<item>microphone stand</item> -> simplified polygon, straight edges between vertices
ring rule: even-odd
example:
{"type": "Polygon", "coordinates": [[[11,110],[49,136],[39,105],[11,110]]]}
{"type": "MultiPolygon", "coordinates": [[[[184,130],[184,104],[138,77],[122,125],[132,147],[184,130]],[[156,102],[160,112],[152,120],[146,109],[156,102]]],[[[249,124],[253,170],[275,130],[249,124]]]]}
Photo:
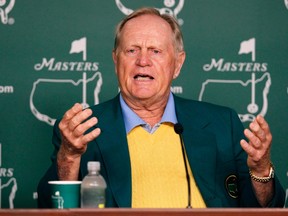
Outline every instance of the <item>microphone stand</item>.
{"type": "Polygon", "coordinates": [[[178,123],[174,125],[174,130],[179,136],[181,144],[182,153],[184,161],[186,176],[188,191],[188,206],[185,208],[192,208],[191,203],[191,192],[190,187],[191,189],[190,183],[189,172],[188,172],[186,156],[185,151],[185,147],[183,141],[182,135],[183,131],[183,126],[179,123],[178,123]]]}

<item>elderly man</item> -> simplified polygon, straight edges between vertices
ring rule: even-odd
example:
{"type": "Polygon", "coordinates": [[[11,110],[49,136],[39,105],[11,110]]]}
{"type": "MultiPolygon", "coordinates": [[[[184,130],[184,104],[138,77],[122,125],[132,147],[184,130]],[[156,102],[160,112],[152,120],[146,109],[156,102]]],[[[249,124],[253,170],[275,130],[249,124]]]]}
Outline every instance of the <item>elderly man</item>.
{"type": "Polygon", "coordinates": [[[281,207],[284,202],[284,191],[274,173],[274,169],[270,159],[270,152],[272,137],[268,124],[260,115],[251,123],[249,129],[244,129],[235,112],[228,108],[201,102],[179,98],[171,93],[170,88],[172,80],[178,77],[185,58],[182,35],[177,22],[169,15],[160,15],[157,10],[150,8],[142,8],[133,13],[120,22],[117,28],[113,53],[113,59],[120,88],[120,93],[114,99],[84,110],[80,104],[76,104],[55,124],[53,140],[55,151],[52,157],[52,164],[38,185],[39,207],[50,207],[49,199],[48,180],[81,180],[87,173],[86,162],[98,160],[101,164],[101,172],[107,183],[106,207],[148,207],[183,208],[191,203],[193,208],[218,207],[281,207]],[[180,123],[185,129],[180,137],[174,131],[175,123],[180,123]],[[183,140],[184,154],[181,150],[181,140],[183,140]]]}

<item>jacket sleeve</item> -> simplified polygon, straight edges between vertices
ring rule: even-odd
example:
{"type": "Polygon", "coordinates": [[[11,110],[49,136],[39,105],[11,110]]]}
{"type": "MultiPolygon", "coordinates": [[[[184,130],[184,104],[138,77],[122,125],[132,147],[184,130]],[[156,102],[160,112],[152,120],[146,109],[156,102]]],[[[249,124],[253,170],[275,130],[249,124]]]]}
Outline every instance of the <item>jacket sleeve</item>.
{"type": "Polygon", "coordinates": [[[48,182],[49,181],[55,180],[59,180],[57,172],[57,154],[60,146],[61,140],[60,132],[58,128],[59,121],[56,121],[56,122],[53,129],[53,135],[52,142],[54,146],[54,150],[52,155],[51,156],[51,161],[52,163],[44,175],[39,182],[37,189],[38,197],[38,202],[37,200],[38,208],[51,208],[52,206],[50,195],[50,188],[48,182]]]}

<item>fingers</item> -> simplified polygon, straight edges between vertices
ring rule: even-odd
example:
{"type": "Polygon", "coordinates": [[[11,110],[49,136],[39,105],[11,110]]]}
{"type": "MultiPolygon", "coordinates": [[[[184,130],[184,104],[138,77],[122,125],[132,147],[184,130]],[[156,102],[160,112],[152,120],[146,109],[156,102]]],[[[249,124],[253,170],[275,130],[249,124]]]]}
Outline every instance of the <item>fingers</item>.
{"type": "Polygon", "coordinates": [[[250,128],[257,137],[261,140],[265,140],[266,136],[265,138],[265,132],[261,126],[263,126],[264,122],[263,123],[264,119],[260,116],[257,116],[255,120],[250,124],[250,128]]]}
{"type": "Polygon", "coordinates": [[[84,136],[83,135],[82,141],[83,139],[83,142],[87,144],[89,142],[93,140],[99,136],[101,132],[100,128],[97,128],[95,129],[89,133],[84,136]]]}
{"type": "Polygon", "coordinates": [[[74,106],[65,113],[61,122],[63,125],[64,126],[68,126],[70,130],[74,130],[79,124],[89,117],[92,113],[93,112],[89,109],[83,110],[81,105],[78,103],[77,102],[74,106]]]}
{"type": "Polygon", "coordinates": [[[268,167],[270,163],[270,148],[272,140],[272,135],[270,131],[268,123],[265,120],[262,116],[258,115],[253,122],[250,123],[249,128],[244,130],[244,134],[248,140],[248,142],[245,140],[241,140],[240,143],[241,147],[246,151],[248,155],[248,159],[247,161],[249,168],[251,168],[255,170],[260,171],[266,170],[266,167],[268,167]]]}
{"type": "Polygon", "coordinates": [[[249,141],[250,145],[256,149],[260,149],[262,147],[262,143],[258,136],[252,131],[248,129],[245,129],[244,132],[244,134],[249,141]]]}
{"type": "Polygon", "coordinates": [[[265,120],[261,115],[258,115],[255,119],[250,125],[250,132],[247,130],[244,131],[245,136],[249,139],[251,144],[257,149],[264,147],[269,148],[272,140],[272,135],[270,131],[268,123],[265,120]]]}
{"type": "Polygon", "coordinates": [[[261,140],[261,141],[265,141],[267,140],[271,142],[272,140],[272,135],[268,124],[265,120],[261,115],[258,115],[256,118],[257,122],[261,129],[261,132],[259,132],[259,135],[258,135],[261,140]],[[261,133],[262,131],[262,135],[261,133]]]}
{"type": "MultiPolygon", "coordinates": [[[[81,123],[83,120],[79,122],[77,122],[77,120],[72,121],[71,119],[71,124],[69,124],[69,128],[72,132],[73,130],[73,134],[75,137],[79,137],[82,136],[85,132],[86,131],[93,126],[97,124],[98,121],[96,117],[93,117],[91,118],[85,122],[81,124],[81,123]],[[70,125],[74,125],[72,126],[70,125]],[[74,126],[75,125],[75,128],[74,126]]],[[[84,120],[90,116],[89,114],[84,120]]],[[[78,116],[74,117],[77,118],[77,117],[78,116]]]]}
{"type": "MultiPolygon", "coordinates": [[[[82,123],[89,117],[93,114],[92,113],[91,109],[87,109],[83,110],[81,105],[78,103],[77,102],[74,106],[65,113],[59,125],[60,130],[63,131],[66,129],[73,131],[82,123]]],[[[93,121],[92,119],[92,124],[94,121],[95,125],[97,123],[97,119],[94,117],[93,121]]],[[[92,125],[90,120],[88,123],[90,127],[94,125],[93,124],[92,125]]],[[[81,130],[82,126],[80,129],[81,130]]],[[[88,129],[87,127],[86,130],[88,129]]]]}
{"type": "Polygon", "coordinates": [[[240,142],[241,147],[243,148],[246,153],[250,156],[253,156],[254,148],[250,145],[248,144],[246,140],[242,139],[240,142]]]}
{"type": "Polygon", "coordinates": [[[85,134],[86,131],[98,123],[98,119],[96,117],[92,117],[88,119],[92,114],[92,109],[87,109],[83,110],[81,105],[77,102],[73,107],[66,112],[63,117],[59,124],[59,128],[62,136],[62,146],[67,149],[69,154],[82,154],[86,151],[87,143],[98,137],[101,131],[97,128],[90,132],[85,134]]]}
{"type": "Polygon", "coordinates": [[[65,121],[69,121],[71,119],[78,113],[83,109],[81,104],[77,103],[75,105],[64,114],[63,119],[65,121]]]}

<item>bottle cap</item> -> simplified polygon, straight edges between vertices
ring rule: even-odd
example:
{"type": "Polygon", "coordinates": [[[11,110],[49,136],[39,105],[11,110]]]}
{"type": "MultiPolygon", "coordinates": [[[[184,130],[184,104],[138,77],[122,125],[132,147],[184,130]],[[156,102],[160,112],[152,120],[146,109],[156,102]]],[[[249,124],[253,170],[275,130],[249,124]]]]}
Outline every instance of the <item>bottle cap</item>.
{"type": "Polygon", "coordinates": [[[100,169],[100,162],[96,161],[89,161],[87,165],[88,170],[95,171],[99,171],[100,169]]]}

